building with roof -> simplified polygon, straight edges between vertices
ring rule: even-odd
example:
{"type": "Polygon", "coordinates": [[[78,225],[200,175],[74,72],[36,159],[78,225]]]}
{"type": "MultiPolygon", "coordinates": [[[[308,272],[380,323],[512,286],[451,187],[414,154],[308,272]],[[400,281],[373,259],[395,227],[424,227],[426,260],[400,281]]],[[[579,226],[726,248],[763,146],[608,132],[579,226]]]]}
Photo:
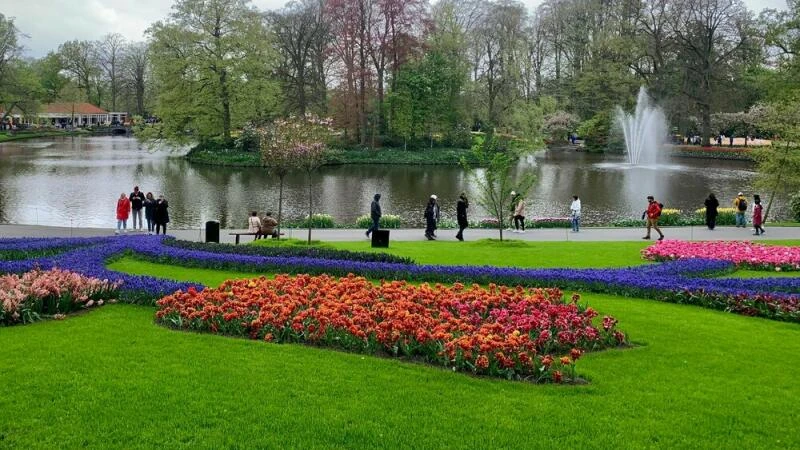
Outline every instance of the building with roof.
{"type": "MultiPolygon", "coordinates": [[[[109,112],[90,103],[82,102],[61,102],[42,105],[35,118],[24,116],[21,111],[14,109],[8,116],[13,124],[35,124],[62,127],[72,126],[77,127],[82,127],[96,125],[109,125],[113,123],[125,123],[127,119],[127,112],[109,112]]],[[[0,118],[4,115],[0,110],[0,118]]]]}

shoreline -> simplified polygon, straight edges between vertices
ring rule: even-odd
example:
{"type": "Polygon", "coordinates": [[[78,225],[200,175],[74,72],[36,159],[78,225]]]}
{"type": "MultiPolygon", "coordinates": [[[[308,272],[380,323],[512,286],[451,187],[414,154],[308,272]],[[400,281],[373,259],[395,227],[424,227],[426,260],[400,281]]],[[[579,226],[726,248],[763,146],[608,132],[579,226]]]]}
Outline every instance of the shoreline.
{"type": "MultiPolygon", "coordinates": [[[[643,227],[636,228],[606,227],[582,227],[580,232],[574,234],[570,229],[552,228],[543,228],[528,230],[523,234],[503,230],[503,240],[535,242],[580,241],[619,241],[656,242],[655,238],[648,241],[642,240],[643,227]]],[[[717,241],[736,240],[743,241],[800,240],[800,223],[792,226],[784,226],[766,227],[767,233],[763,236],[753,236],[749,225],[742,230],[733,226],[721,226],[712,231],[703,226],[663,227],[667,240],[679,239],[689,241],[717,241]]],[[[115,236],[114,228],[78,228],[32,225],[0,224],[0,238],[90,237],[105,236],[115,236]]],[[[348,242],[358,241],[369,242],[364,235],[364,229],[312,229],[312,240],[324,242],[329,241],[348,242]]],[[[390,229],[390,241],[426,241],[423,228],[390,229]]],[[[167,234],[181,240],[203,242],[205,235],[203,228],[197,228],[168,230],[167,234]]],[[[466,241],[475,241],[485,239],[499,240],[499,231],[495,229],[466,228],[465,233],[466,241]]],[[[307,236],[307,229],[293,228],[281,228],[285,239],[294,239],[305,240],[307,236]]],[[[454,229],[438,229],[438,241],[457,242],[454,229]]],[[[235,238],[229,232],[244,232],[241,228],[220,230],[220,243],[233,243],[235,238]]],[[[147,232],[136,231],[120,234],[119,238],[123,239],[128,235],[141,235],[147,232]]],[[[242,236],[242,245],[253,241],[253,236],[242,236]]]]}

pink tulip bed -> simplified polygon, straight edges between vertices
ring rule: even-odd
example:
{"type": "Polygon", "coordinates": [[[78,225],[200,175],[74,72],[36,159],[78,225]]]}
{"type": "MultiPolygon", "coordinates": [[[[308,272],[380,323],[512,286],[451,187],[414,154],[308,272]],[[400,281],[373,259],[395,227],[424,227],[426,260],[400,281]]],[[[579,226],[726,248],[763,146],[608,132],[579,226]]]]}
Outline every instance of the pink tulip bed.
{"type": "Polygon", "coordinates": [[[0,326],[32,322],[47,316],[61,319],[65,313],[101,305],[116,298],[120,283],[88,277],[74,272],[58,269],[44,270],[34,269],[21,275],[9,274],[0,276],[0,326]]]}
{"type": "Polygon", "coordinates": [[[800,247],[776,246],[769,246],[743,241],[724,241],[690,242],[678,240],[667,240],[655,243],[642,251],[642,255],[646,259],[654,261],[664,261],[695,258],[721,260],[730,262],[741,268],[746,268],[758,270],[800,271],[800,247]]]}

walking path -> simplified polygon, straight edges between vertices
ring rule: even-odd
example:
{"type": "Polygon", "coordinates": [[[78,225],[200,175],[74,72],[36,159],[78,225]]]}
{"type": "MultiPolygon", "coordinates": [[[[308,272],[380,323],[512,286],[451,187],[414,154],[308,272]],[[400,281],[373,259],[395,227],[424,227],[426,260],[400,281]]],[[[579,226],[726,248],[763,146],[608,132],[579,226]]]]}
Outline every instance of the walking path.
{"type": "MultiPolygon", "coordinates": [[[[523,234],[504,231],[504,239],[531,241],[640,241],[644,232],[644,228],[584,228],[578,233],[573,233],[568,229],[538,229],[528,230],[523,234]]],[[[753,236],[752,228],[717,227],[713,232],[704,227],[662,227],[667,239],[696,240],[742,240],[765,241],[777,239],[800,239],[800,226],[767,228],[765,236],[753,236]]],[[[89,237],[114,235],[114,229],[56,227],[29,225],[0,224],[0,238],[19,237],[89,237]]],[[[312,239],[323,241],[348,241],[367,240],[362,229],[321,229],[312,231],[312,239]]],[[[392,229],[390,233],[390,241],[425,241],[424,229],[392,229]]],[[[204,232],[201,228],[187,230],[171,230],[167,233],[181,240],[204,241],[204,232]]],[[[496,240],[499,236],[498,230],[480,229],[466,229],[464,238],[469,241],[491,238],[496,240]]],[[[281,229],[288,238],[307,239],[307,229],[281,229]]],[[[456,230],[437,230],[438,240],[455,241],[456,230]]],[[[241,230],[220,230],[220,242],[234,243],[234,236],[230,236],[228,232],[241,230]]],[[[242,236],[242,244],[252,241],[252,236],[242,236]]],[[[137,231],[127,234],[138,234],[142,233],[137,231]]]]}

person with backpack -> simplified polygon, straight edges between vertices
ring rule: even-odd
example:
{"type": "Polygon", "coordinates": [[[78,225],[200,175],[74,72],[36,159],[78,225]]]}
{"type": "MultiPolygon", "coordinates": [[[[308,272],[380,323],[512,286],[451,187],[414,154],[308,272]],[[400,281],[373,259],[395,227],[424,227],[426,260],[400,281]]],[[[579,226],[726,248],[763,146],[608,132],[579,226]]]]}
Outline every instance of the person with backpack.
{"type": "Polygon", "coordinates": [[[745,214],[747,210],[748,206],[747,202],[742,192],[739,192],[733,202],[734,206],[736,210],[735,217],[735,223],[737,228],[739,227],[746,228],[746,219],[745,214]]]}
{"type": "Polygon", "coordinates": [[[658,226],[658,221],[660,217],[663,205],[655,200],[652,195],[647,197],[648,203],[648,207],[644,214],[647,220],[646,223],[647,234],[641,239],[649,240],[651,237],[651,228],[656,230],[659,234],[658,240],[660,241],[664,239],[664,235],[658,226]]]}

